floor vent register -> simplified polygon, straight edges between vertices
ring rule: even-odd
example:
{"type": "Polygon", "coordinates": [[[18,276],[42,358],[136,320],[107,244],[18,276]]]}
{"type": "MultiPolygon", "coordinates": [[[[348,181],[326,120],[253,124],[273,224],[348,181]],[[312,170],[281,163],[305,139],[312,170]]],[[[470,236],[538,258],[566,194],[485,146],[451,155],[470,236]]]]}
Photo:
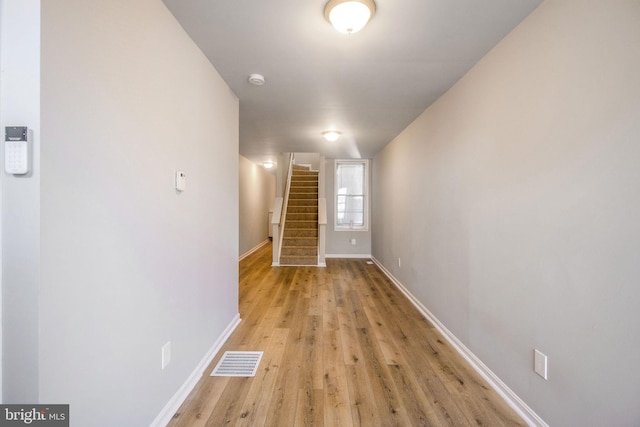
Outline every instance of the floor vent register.
{"type": "Polygon", "coordinates": [[[237,377],[254,377],[257,371],[263,352],[261,351],[226,351],[216,366],[210,376],[237,377]]]}

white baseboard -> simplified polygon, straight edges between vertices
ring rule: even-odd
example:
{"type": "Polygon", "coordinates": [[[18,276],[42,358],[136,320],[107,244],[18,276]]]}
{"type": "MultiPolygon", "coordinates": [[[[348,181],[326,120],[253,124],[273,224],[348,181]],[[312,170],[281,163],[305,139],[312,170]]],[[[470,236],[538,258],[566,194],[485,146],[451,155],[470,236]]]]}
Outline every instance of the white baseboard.
{"type": "Polygon", "coordinates": [[[167,403],[155,419],[150,425],[150,427],[165,427],[170,421],[201,378],[205,370],[223,345],[241,321],[240,314],[237,314],[219,337],[184,383],[167,403]]]}
{"type": "Polygon", "coordinates": [[[410,301],[420,312],[427,320],[429,320],[453,347],[492,387],[506,402],[509,406],[517,412],[530,427],[549,427],[547,423],[540,417],[520,398],[494,373],[433,315],[423,304],[374,257],[370,258],[392,282],[410,301]]]}
{"type": "Polygon", "coordinates": [[[326,253],[325,258],[341,258],[360,259],[367,259],[371,258],[371,254],[327,254],[326,253]]]}
{"type": "Polygon", "coordinates": [[[241,261],[264,246],[270,243],[271,242],[268,238],[266,240],[260,243],[253,248],[243,254],[239,257],[239,261],[241,261]]]}

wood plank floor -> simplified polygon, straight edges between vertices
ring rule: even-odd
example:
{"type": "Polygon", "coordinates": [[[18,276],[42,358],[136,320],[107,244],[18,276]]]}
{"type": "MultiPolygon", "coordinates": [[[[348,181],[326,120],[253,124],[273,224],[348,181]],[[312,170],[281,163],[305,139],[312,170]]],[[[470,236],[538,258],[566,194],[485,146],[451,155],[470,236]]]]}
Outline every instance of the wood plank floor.
{"type": "Polygon", "coordinates": [[[169,426],[393,426],[522,426],[526,425],[392,284],[376,266],[367,264],[366,260],[328,259],[326,268],[308,267],[271,267],[271,244],[240,261],[240,313],[243,320],[174,417],[169,426]],[[208,376],[225,350],[265,351],[258,372],[254,378],[226,378],[208,376]]]}

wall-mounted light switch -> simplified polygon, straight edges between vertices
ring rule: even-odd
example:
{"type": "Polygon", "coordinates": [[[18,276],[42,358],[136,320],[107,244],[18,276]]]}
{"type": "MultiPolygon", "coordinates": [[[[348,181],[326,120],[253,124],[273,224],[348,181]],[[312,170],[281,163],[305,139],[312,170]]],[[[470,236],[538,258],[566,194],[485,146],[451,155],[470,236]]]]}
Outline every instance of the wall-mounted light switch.
{"type": "Polygon", "coordinates": [[[535,349],[534,352],[534,369],[536,373],[546,380],[548,379],[548,361],[547,356],[540,352],[539,350],[535,349]]]}
{"type": "Polygon", "coordinates": [[[167,367],[171,360],[171,342],[169,341],[162,347],[161,352],[161,369],[163,370],[167,367]]]}

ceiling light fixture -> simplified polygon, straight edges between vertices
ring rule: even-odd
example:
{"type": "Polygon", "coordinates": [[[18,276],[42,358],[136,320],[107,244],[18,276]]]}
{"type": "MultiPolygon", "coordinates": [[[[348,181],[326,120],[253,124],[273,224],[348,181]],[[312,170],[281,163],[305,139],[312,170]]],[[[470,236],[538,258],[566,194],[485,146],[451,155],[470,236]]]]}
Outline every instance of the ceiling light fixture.
{"type": "Polygon", "coordinates": [[[248,78],[249,83],[259,86],[263,85],[265,83],[265,79],[263,75],[259,74],[250,74],[248,78]]]}
{"type": "Polygon", "coordinates": [[[274,167],[274,162],[270,161],[267,161],[263,163],[264,168],[269,169],[270,169],[274,167]]]}
{"type": "Polygon", "coordinates": [[[334,27],[338,31],[345,34],[351,34],[360,31],[367,23],[374,14],[376,10],[376,6],[373,0],[330,0],[325,7],[325,17],[334,27]]]}
{"type": "Polygon", "coordinates": [[[335,141],[339,138],[342,133],[342,132],[334,130],[328,130],[330,131],[326,131],[322,132],[322,134],[327,141],[331,141],[331,142],[335,141]]]}

